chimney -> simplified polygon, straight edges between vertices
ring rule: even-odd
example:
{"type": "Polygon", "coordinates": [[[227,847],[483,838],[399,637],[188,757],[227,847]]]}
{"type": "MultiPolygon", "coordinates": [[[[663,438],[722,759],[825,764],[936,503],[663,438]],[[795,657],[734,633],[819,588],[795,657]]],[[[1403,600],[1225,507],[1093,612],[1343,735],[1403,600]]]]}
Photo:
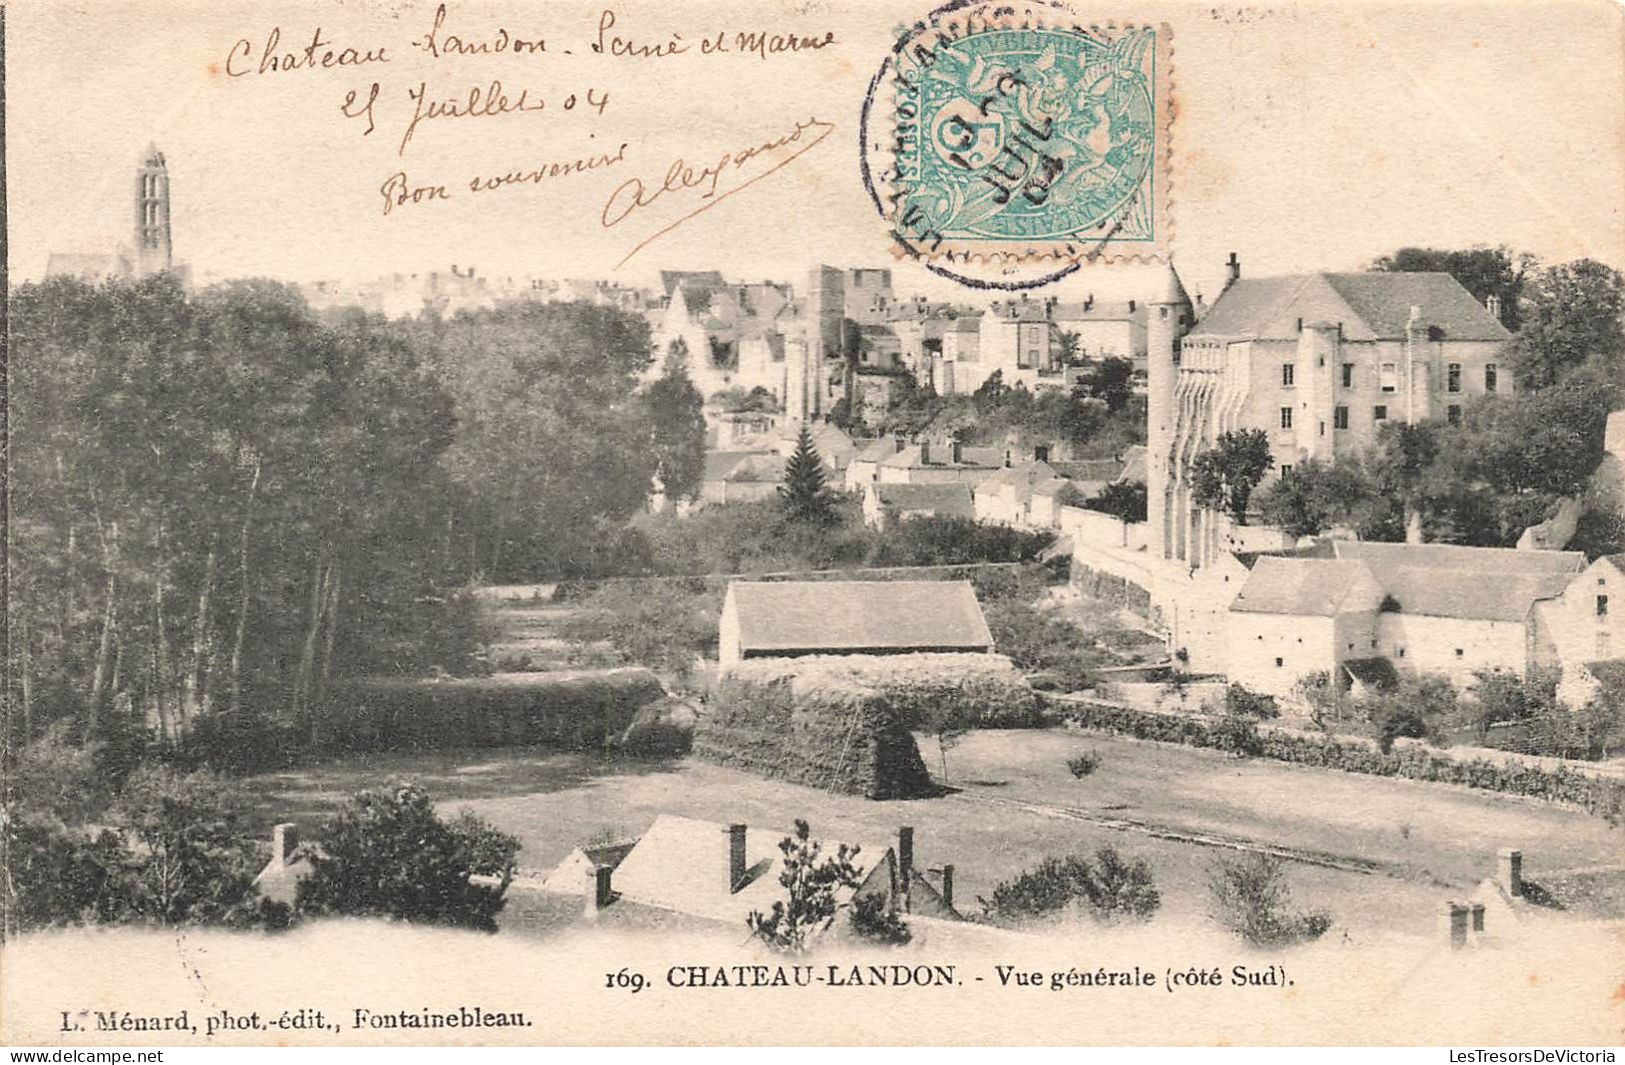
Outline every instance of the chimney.
{"type": "Polygon", "coordinates": [[[746,873],[746,844],[747,826],[743,824],[730,824],[726,829],[729,839],[729,850],[728,881],[730,893],[737,892],[744,882],[746,873]]]}
{"type": "Polygon", "coordinates": [[[1484,937],[1486,904],[1475,902],[1470,905],[1470,941],[1476,944],[1484,937]]]}
{"type": "Polygon", "coordinates": [[[591,867],[586,871],[583,896],[583,917],[590,922],[596,920],[601,910],[609,904],[612,896],[612,867],[605,865],[591,867]]]}
{"type": "Polygon", "coordinates": [[[1092,309],[1094,301],[1093,293],[1091,292],[1086,297],[1084,303],[1084,310],[1088,311],[1092,309]]]}
{"type": "Polygon", "coordinates": [[[945,864],[941,870],[941,889],[940,893],[944,904],[947,908],[952,909],[953,904],[954,873],[955,869],[954,864],[945,864]]]}
{"type": "Polygon", "coordinates": [[[1422,308],[1418,305],[1411,305],[1409,311],[1409,316],[1407,322],[1407,331],[1414,329],[1419,328],[1422,322],[1422,308]]]}
{"type": "Polygon", "coordinates": [[[1502,321],[1502,307],[1500,297],[1494,293],[1486,297],[1485,304],[1487,312],[1498,321],[1502,321]]]}
{"type": "Polygon", "coordinates": [[[898,831],[898,843],[897,852],[899,881],[903,908],[906,913],[909,909],[909,902],[913,872],[913,855],[914,829],[910,826],[901,826],[898,831]]]}
{"type": "Polygon", "coordinates": [[[297,823],[281,823],[273,827],[273,853],[272,860],[279,865],[285,866],[291,862],[299,844],[299,833],[297,823]]]}
{"type": "Polygon", "coordinates": [[[1497,882],[1501,889],[1511,898],[1521,898],[1524,894],[1524,887],[1522,875],[1522,852],[1513,848],[1502,848],[1498,851],[1497,882]]]}
{"type": "Polygon", "coordinates": [[[962,462],[962,443],[956,439],[950,444],[950,450],[951,462],[956,465],[962,462]]]}
{"type": "Polygon", "coordinates": [[[1237,252],[1231,251],[1226,263],[1227,271],[1227,285],[1232,284],[1239,280],[1241,276],[1241,266],[1237,252]]]}
{"type": "Polygon", "coordinates": [[[900,453],[907,447],[907,439],[905,435],[901,433],[896,433],[893,438],[894,448],[894,453],[900,453]]]}
{"type": "Polygon", "coordinates": [[[1131,298],[1128,302],[1128,310],[1131,314],[1135,312],[1137,308],[1137,301],[1131,298]]]}
{"type": "Polygon", "coordinates": [[[1438,925],[1440,937],[1450,949],[1458,949],[1466,944],[1469,920],[1469,907],[1449,900],[1441,905],[1438,912],[1438,925]]]}

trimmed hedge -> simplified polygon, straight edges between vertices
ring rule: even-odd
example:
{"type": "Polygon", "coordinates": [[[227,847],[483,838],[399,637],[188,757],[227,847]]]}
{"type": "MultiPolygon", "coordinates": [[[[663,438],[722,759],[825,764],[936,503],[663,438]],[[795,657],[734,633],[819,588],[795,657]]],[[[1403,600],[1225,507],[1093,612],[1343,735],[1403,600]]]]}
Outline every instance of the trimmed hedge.
{"type": "MultiPolygon", "coordinates": [[[[1566,766],[1549,768],[1516,760],[1499,761],[1480,757],[1460,758],[1416,744],[1400,745],[1385,753],[1373,741],[1358,737],[1322,736],[1269,727],[1254,728],[1242,752],[1305,766],[1463,786],[1575,805],[1616,825],[1625,824],[1625,782],[1588,774],[1566,766]]],[[[1168,714],[1097,702],[1054,700],[1049,703],[1054,712],[1073,727],[1195,747],[1238,751],[1235,723],[1224,718],[1168,714]]]]}
{"type": "Polygon", "coordinates": [[[856,684],[873,689],[886,699],[905,726],[915,730],[928,720],[929,710],[950,703],[956,712],[951,716],[973,728],[1029,728],[1045,724],[1037,698],[1026,678],[1005,655],[960,653],[915,653],[890,655],[824,655],[785,659],[759,659],[742,662],[732,672],[742,676],[780,676],[781,665],[757,667],[759,663],[793,661],[795,675],[809,682],[837,685],[856,684]]]}
{"type": "Polygon", "coordinates": [[[722,675],[695,730],[693,751],[699,758],[773,778],[875,799],[906,798],[930,793],[931,784],[904,712],[876,688],[856,678],[820,674],[817,661],[809,659],[762,659],[744,663],[722,675]]]}
{"type": "Polygon", "coordinates": [[[468,747],[549,744],[578,749],[606,747],[622,735],[642,707],[666,695],[657,677],[645,668],[625,668],[596,671],[497,674],[489,677],[442,680],[411,678],[373,678],[354,680],[332,690],[321,722],[318,747],[365,751],[407,748],[468,747]]]}

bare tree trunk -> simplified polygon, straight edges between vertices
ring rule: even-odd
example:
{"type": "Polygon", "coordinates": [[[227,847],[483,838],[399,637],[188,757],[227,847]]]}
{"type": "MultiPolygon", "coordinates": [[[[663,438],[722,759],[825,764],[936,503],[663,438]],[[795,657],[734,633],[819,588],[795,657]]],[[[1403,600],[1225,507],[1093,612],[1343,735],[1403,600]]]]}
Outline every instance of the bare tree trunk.
{"type": "Polygon", "coordinates": [[[241,665],[250,600],[249,552],[251,513],[260,477],[261,465],[255,462],[252,480],[244,507],[239,546],[241,583],[239,609],[229,670],[230,682],[230,713],[234,716],[241,712],[241,665]]]}
{"type": "Polygon", "coordinates": [[[116,552],[114,548],[118,534],[116,522],[101,531],[104,565],[107,572],[102,626],[88,700],[86,705],[83,738],[88,740],[95,736],[99,722],[99,714],[108,689],[109,659],[114,637],[117,586],[116,571],[116,552]]]}
{"type": "Polygon", "coordinates": [[[22,715],[22,739],[25,744],[32,739],[33,733],[32,708],[32,653],[30,632],[26,613],[20,611],[19,632],[19,640],[21,645],[20,660],[20,707],[22,715]]]}
{"type": "Polygon", "coordinates": [[[70,523],[67,540],[62,595],[60,601],[60,615],[58,621],[58,632],[59,644],[65,649],[68,645],[70,628],[75,608],[75,576],[74,567],[77,551],[76,527],[70,523]]]}
{"type": "MultiPolygon", "coordinates": [[[[152,685],[160,726],[160,734],[167,740],[178,740],[184,720],[177,722],[171,713],[167,692],[169,681],[167,636],[165,628],[163,607],[164,587],[160,560],[158,571],[154,579],[153,606],[154,630],[152,640],[152,685]]],[[[157,542],[161,545],[162,531],[161,526],[157,542]]]]}
{"type": "Polygon", "coordinates": [[[217,563],[217,551],[211,546],[207,555],[203,585],[199,597],[194,629],[191,662],[186,679],[182,710],[183,719],[207,710],[207,674],[212,642],[209,626],[210,601],[217,563]]]}
{"type": "Polygon", "coordinates": [[[311,596],[308,625],[294,691],[293,706],[296,717],[309,713],[313,677],[329,567],[325,567],[319,557],[314,564],[311,579],[311,596]]]}

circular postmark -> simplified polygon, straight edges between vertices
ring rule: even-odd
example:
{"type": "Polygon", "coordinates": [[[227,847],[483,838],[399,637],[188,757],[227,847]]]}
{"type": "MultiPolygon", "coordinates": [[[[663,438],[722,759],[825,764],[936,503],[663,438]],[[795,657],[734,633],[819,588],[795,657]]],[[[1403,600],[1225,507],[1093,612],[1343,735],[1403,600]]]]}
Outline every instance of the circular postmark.
{"type": "Polygon", "coordinates": [[[860,145],[864,184],[900,255],[915,257],[937,272],[977,287],[1022,288],[1048,283],[1093,259],[1166,258],[1167,69],[1168,33],[1166,25],[1081,24],[1060,5],[973,4],[960,2],[939,9],[901,34],[867,88],[860,117],[860,145]]]}

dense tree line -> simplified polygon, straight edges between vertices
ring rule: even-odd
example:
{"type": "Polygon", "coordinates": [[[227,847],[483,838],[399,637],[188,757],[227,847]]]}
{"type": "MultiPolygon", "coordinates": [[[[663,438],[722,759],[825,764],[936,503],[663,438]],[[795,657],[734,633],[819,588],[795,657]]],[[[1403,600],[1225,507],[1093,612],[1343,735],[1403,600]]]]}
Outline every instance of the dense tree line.
{"type": "Polygon", "coordinates": [[[292,288],[265,281],[236,282],[190,294],[161,277],[94,287],[66,278],[22,286],[11,292],[8,675],[13,736],[33,736],[60,720],[81,740],[122,734],[176,741],[201,721],[270,715],[319,737],[321,696],[332,679],[345,673],[477,670],[478,627],[464,588],[473,580],[537,578],[590,567],[605,526],[618,526],[642,505],[657,467],[678,492],[698,481],[701,426],[694,395],[678,366],[646,390],[637,386],[649,360],[647,324],[633,314],[578,304],[517,304],[449,319],[396,324],[355,310],[319,319],[292,288]]]}

